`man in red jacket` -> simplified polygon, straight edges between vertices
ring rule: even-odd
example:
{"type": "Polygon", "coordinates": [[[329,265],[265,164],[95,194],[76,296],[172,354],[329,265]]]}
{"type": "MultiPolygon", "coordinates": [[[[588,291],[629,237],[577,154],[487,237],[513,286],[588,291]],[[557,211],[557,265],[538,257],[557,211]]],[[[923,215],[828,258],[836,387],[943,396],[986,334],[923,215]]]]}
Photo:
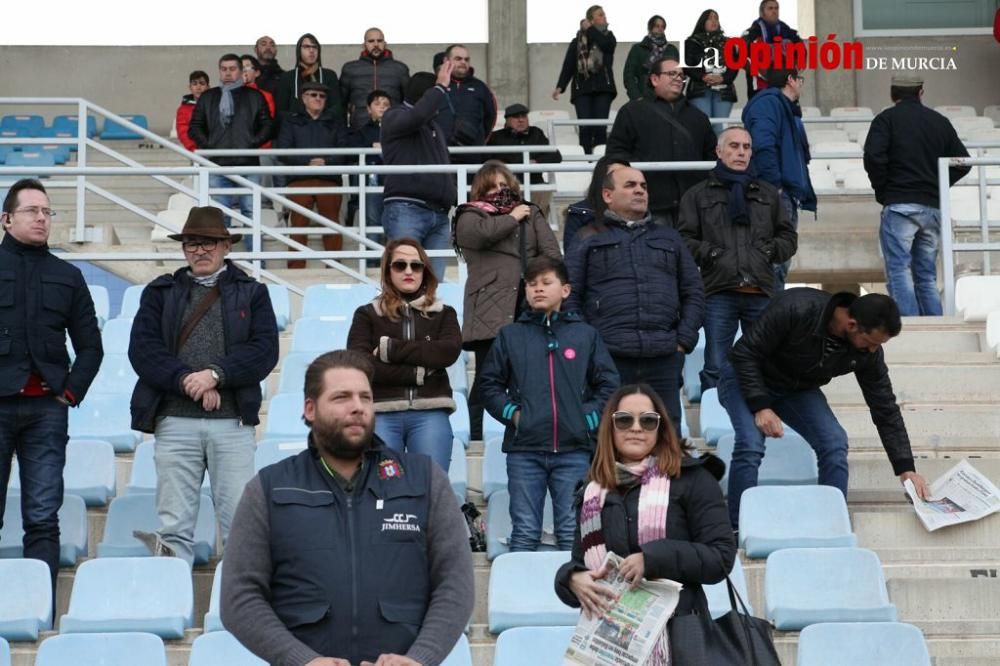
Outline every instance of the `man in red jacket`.
{"type": "Polygon", "coordinates": [[[196,147],[195,143],[188,137],[188,129],[198,99],[210,86],[208,73],[197,69],[189,75],[189,88],[190,94],[184,95],[176,113],[175,122],[178,139],[187,150],[194,151],[196,147]]]}

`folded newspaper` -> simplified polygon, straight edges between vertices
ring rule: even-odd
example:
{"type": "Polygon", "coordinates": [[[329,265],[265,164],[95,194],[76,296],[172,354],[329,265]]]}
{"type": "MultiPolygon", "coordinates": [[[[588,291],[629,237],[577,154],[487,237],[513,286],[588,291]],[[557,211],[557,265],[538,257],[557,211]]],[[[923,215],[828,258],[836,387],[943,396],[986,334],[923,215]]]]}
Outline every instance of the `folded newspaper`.
{"type": "Polygon", "coordinates": [[[582,614],[563,660],[563,666],[640,666],[645,664],[676,607],[682,584],[668,580],[643,581],[635,590],[629,590],[629,584],[618,573],[623,559],[614,553],[609,553],[604,561],[609,573],[599,582],[606,584],[619,596],[614,606],[602,616],[588,619],[582,614]]]}
{"type": "Polygon", "coordinates": [[[976,470],[967,460],[963,460],[929,486],[930,497],[927,501],[920,499],[911,481],[905,481],[904,486],[913,503],[917,515],[928,531],[932,531],[948,526],[977,520],[1000,510],[1000,490],[987,478],[976,470]]]}

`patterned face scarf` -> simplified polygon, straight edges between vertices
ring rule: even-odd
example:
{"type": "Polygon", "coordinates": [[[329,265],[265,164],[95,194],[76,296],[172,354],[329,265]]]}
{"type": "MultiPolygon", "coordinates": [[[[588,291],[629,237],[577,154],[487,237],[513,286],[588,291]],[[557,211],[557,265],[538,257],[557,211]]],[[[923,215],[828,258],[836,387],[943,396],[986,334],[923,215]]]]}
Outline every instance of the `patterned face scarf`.
{"type": "Polygon", "coordinates": [[[508,214],[518,205],[522,203],[520,196],[507,186],[502,186],[497,193],[486,195],[485,200],[469,202],[469,205],[482,209],[491,214],[497,214],[504,215],[508,214]]]}
{"type": "MultiPolygon", "coordinates": [[[[600,48],[592,47],[589,41],[586,31],[582,30],[578,32],[577,41],[577,72],[581,77],[586,78],[603,70],[603,53],[600,48]]],[[[600,32],[607,32],[607,26],[598,26],[594,25],[600,32]]]]}

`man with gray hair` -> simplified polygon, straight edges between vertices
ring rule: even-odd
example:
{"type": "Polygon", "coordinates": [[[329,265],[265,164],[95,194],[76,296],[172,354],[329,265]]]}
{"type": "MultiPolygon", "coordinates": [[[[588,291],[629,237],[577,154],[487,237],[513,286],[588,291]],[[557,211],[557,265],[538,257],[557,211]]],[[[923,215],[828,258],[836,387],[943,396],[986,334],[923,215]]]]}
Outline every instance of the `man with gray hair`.
{"type": "Polygon", "coordinates": [[[732,347],[739,325],[745,332],[751,323],[758,319],[774,293],[775,275],[770,265],[790,260],[797,248],[797,234],[789,219],[777,189],[771,184],[749,175],[748,170],[752,153],[751,135],[744,127],[729,127],[719,136],[716,150],[718,161],[708,178],[687,191],[680,201],[678,231],[685,240],[699,266],[706,294],[704,325],[706,340],[704,369],[700,373],[702,391],[717,386],[720,369],[732,347]]]}

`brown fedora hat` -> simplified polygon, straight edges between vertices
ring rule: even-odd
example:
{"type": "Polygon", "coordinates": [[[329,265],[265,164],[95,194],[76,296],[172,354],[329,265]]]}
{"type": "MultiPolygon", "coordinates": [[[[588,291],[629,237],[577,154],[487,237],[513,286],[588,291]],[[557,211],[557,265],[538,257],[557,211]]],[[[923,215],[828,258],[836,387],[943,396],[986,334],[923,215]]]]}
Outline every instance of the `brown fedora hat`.
{"type": "Polygon", "coordinates": [[[188,237],[199,237],[237,242],[242,238],[242,234],[231,234],[225,224],[222,209],[212,206],[204,207],[191,207],[188,217],[180,233],[168,235],[172,240],[182,241],[188,237]]]}

